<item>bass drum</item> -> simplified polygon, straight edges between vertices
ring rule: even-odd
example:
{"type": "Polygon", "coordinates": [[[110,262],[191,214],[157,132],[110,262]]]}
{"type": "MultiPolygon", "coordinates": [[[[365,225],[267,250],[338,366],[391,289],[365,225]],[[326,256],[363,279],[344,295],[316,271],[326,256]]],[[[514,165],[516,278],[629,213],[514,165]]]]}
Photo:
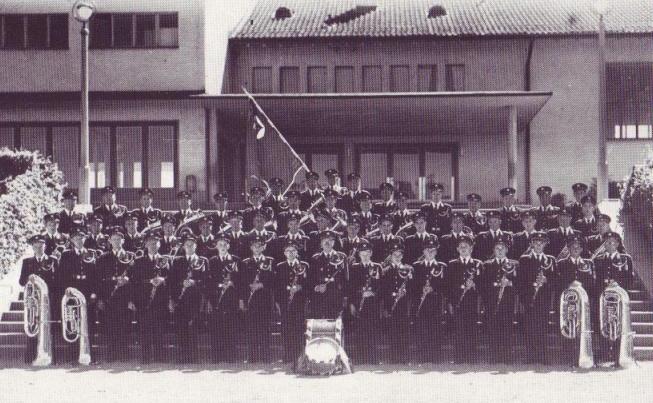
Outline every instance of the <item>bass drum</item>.
{"type": "Polygon", "coordinates": [[[344,350],[344,345],[342,335],[342,320],[339,318],[335,320],[323,319],[308,319],[306,322],[306,344],[304,354],[298,359],[297,368],[297,372],[307,375],[327,376],[334,374],[347,374],[352,372],[348,356],[344,350]]]}

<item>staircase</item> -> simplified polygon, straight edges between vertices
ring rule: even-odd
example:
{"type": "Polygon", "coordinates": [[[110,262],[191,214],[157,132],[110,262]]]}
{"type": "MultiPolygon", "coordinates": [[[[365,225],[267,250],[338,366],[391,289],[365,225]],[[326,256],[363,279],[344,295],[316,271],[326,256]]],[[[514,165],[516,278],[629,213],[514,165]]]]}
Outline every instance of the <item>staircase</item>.
{"type": "MultiPolygon", "coordinates": [[[[635,358],[640,361],[653,361],[653,312],[648,294],[643,288],[639,281],[629,293],[631,297],[631,316],[633,329],[636,333],[634,342],[635,348],[635,358]]],[[[23,330],[23,303],[20,299],[11,303],[10,311],[2,313],[0,320],[0,367],[24,365],[22,361],[24,346],[27,338],[23,330]]],[[[563,358],[559,353],[562,338],[559,333],[558,321],[555,314],[551,311],[548,348],[552,362],[560,362],[563,358]]],[[[281,338],[279,324],[273,325],[272,342],[272,354],[274,359],[280,359],[282,355],[281,338]]],[[[100,362],[103,358],[106,342],[103,335],[96,335],[93,340],[94,350],[100,362]]],[[[133,321],[132,342],[130,348],[130,354],[136,362],[138,355],[138,348],[137,323],[133,321]]],[[[519,324],[515,323],[516,343],[514,350],[516,358],[523,354],[525,350],[522,340],[519,324]]],[[[205,331],[200,334],[199,340],[201,357],[206,357],[210,347],[207,335],[205,331]]],[[[166,348],[171,355],[173,347],[174,337],[170,328],[163,336],[166,348]]],[[[58,352],[62,351],[66,342],[59,336],[61,324],[53,323],[57,336],[55,343],[58,352]]],[[[479,321],[481,336],[479,354],[482,356],[487,347],[483,334],[482,325],[479,321]]],[[[382,359],[388,355],[388,348],[387,343],[381,342],[381,355],[382,359]]],[[[445,356],[452,353],[452,346],[446,341],[443,348],[445,356]]],[[[243,361],[246,355],[246,347],[243,343],[238,345],[243,361]]],[[[419,352],[415,351],[411,354],[413,358],[419,356],[419,352]]],[[[417,346],[411,346],[415,350],[417,346]]]]}

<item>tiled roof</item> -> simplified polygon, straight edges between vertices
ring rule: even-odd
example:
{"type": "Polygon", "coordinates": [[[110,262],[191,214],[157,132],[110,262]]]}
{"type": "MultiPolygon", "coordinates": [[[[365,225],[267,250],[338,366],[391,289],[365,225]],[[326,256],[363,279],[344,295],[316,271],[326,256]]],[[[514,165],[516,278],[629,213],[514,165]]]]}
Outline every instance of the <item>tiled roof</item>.
{"type": "MultiPolygon", "coordinates": [[[[601,0],[259,0],[250,15],[242,20],[232,33],[231,38],[243,38],[355,37],[440,36],[444,37],[467,36],[534,35],[586,34],[596,32],[598,17],[591,4],[601,0]],[[432,6],[439,6],[444,8],[446,14],[431,18],[427,17],[432,6]],[[281,6],[290,10],[290,18],[275,18],[275,14],[281,6]]],[[[604,18],[608,33],[653,33],[653,0],[605,0],[608,5],[608,11],[604,18]]]]}

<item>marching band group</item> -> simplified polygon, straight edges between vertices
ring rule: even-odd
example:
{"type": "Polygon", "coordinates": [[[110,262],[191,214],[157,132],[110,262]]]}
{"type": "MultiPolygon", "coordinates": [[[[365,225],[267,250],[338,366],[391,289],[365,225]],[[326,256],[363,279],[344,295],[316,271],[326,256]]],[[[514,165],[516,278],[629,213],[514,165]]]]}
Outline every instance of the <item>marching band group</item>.
{"type": "MultiPolygon", "coordinates": [[[[140,208],[130,211],[116,203],[114,188],[103,188],[103,203],[87,216],[75,212],[76,193],[64,192],[64,211],[45,216],[45,233],[29,239],[35,256],[24,260],[19,284],[26,285],[34,273],[48,285],[53,320],[67,316],[60,302],[69,286],[80,291],[87,303],[88,333],[94,336],[97,322],[106,336],[107,361],[127,359],[132,320],[137,319],[141,361],[145,362],[165,360],[163,334],[172,318],[178,361],[193,362],[198,359],[198,334],[205,325],[210,336],[212,357],[215,362],[237,362],[237,340],[246,335],[248,362],[270,361],[271,323],[280,317],[285,362],[294,363],[303,350],[305,318],[344,319],[348,353],[356,363],[380,363],[379,342],[384,333],[390,346],[390,363],[411,362],[410,345],[416,342],[418,350],[412,361],[437,362],[443,360],[442,343],[450,332],[456,363],[476,360],[479,333],[487,334],[491,362],[512,362],[515,322],[522,326],[528,362],[545,363],[552,309],[559,313],[560,295],[577,281],[588,294],[593,333],[600,334],[599,301],[604,290],[616,283],[628,290],[635,276],[630,256],[625,255],[619,234],[610,231],[610,217],[599,213],[586,185],[574,184],[574,203],[553,207],[550,186],[538,187],[539,207],[522,211],[515,206],[515,188],[500,189],[502,208],[481,212],[481,195],[468,194],[468,211],[459,212],[443,201],[443,185],[430,185],[430,201],[414,212],[408,210],[408,197],[388,183],[380,184],[381,201],[373,202],[370,193],[360,189],[360,175],[347,175],[348,188],[338,187],[338,171],[327,170],[328,186],[319,187],[317,172],[306,173],[306,191],[284,191],[284,182],[278,178],[250,190],[250,206],[241,211],[229,210],[227,193],[216,193],[214,212],[194,210],[189,192],[178,192],[179,210],[168,215],[153,207],[153,193],[147,189],[140,191],[140,208]]],[[[618,361],[617,341],[599,337],[598,360],[618,361]]],[[[36,353],[36,340],[30,337],[24,359],[31,363],[36,353]]],[[[578,356],[577,342],[568,341],[566,352],[578,356]]],[[[78,343],[71,343],[71,351],[79,351],[78,343]]]]}

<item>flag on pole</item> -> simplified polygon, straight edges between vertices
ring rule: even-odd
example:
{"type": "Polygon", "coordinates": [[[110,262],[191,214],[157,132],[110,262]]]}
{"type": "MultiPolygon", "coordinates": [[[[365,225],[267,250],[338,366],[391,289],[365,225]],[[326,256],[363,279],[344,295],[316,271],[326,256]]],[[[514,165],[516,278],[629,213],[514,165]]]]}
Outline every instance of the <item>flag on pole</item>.
{"type": "Polygon", "coordinates": [[[292,185],[301,170],[309,171],[307,166],[249,92],[243,88],[249,99],[249,113],[246,137],[247,160],[247,178],[254,176],[267,181],[273,177],[281,178],[287,185],[287,191],[292,185]]]}

